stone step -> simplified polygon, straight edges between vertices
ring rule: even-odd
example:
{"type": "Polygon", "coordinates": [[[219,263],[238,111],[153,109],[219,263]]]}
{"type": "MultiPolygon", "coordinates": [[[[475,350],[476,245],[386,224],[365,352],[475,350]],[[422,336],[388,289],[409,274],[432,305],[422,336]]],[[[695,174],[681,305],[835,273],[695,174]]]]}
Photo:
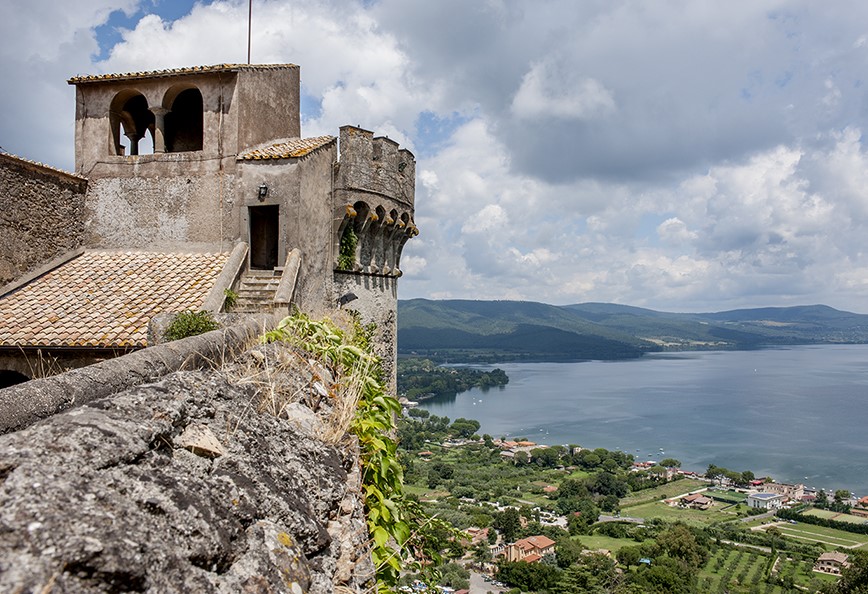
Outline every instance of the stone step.
{"type": "Polygon", "coordinates": [[[283,268],[271,270],[247,270],[243,276],[248,277],[281,277],[283,268]]]}
{"type": "Polygon", "coordinates": [[[239,298],[236,302],[233,311],[235,311],[241,308],[250,307],[254,307],[259,308],[268,306],[269,308],[272,304],[271,299],[247,299],[239,298]]]}
{"type": "Polygon", "coordinates": [[[236,292],[238,296],[232,312],[239,313],[253,313],[275,310],[273,299],[279,284],[283,269],[281,267],[274,270],[247,270],[239,280],[238,288],[236,292]]]}
{"type": "Polygon", "coordinates": [[[241,284],[236,292],[240,294],[250,293],[251,294],[272,294],[277,290],[277,285],[259,285],[241,284]]]}
{"type": "Polygon", "coordinates": [[[280,277],[242,277],[240,281],[241,284],[256,285],[277,285],[280,281],[280,277]]]}

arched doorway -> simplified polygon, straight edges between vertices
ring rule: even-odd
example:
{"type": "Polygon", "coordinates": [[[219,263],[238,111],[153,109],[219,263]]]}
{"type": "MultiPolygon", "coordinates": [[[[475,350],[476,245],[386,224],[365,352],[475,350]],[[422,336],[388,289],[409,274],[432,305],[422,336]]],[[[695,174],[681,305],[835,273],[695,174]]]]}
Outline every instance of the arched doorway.
{"type": "Polygon", "coordinates": [[[201,92],[197,88],[193,87],[180,90],[174,86],[165,97],[167,101],[175,92],[170,104],[163,103],[169,110],[166,116],[165,126],[166,152],[197,151],[203,149],[203,100],[201,92]]]}

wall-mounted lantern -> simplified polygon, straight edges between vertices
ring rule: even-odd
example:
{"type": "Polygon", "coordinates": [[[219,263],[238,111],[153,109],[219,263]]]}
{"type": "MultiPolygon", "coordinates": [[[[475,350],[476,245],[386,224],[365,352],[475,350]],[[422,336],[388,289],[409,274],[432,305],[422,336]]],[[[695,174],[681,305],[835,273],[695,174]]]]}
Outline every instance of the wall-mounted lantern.
{"type": "Polygon", "coordinates": [[[268,187],[265,183],[261,183],[258,188],[258,197],[259,201],[264,201],[267,195],[268,191],[268,187]]]}

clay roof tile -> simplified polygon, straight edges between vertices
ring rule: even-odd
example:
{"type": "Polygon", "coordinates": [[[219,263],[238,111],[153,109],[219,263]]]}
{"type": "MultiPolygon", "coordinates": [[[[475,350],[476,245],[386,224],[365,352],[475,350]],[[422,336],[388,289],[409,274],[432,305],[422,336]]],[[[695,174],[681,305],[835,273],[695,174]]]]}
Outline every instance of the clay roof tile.
{"type": "Polygon", "coordinates": [[[254,65],[229,63],[215,65],[186,67],[134,72],[71,76],[67,83],[73,85],[114,81],[159,78],[182,75],[190,75],[206,73],[231,72],[288,69],[297,69],[298,65],[290,64],[258,64],[254,65]]]}
{"type": "Polygon", "coordinates": [[[331,136],[320,136],[309,138],[294,138],[281,141],[252,148],[238,155],[237,160],[243,161],[297,158],[303,157],[317,149],[327,145],[335,141],[335,137],[331,136]]]}
{"type": "Polygon", "coordinates": [[[79,347],[86,346],[106,348],[147,346],[147,321],[159,312],[200,308],[228,259],[227,253],[193,253],[171,254],[155,252],[117,252],[96,250],[88,251],[0,298],[0,346],[25,347],[79,347]],[[126,274],[112,274],[119,270],[127,270],[126,274]],[[181,292],[174,287],[185,287],[181,292]]]}

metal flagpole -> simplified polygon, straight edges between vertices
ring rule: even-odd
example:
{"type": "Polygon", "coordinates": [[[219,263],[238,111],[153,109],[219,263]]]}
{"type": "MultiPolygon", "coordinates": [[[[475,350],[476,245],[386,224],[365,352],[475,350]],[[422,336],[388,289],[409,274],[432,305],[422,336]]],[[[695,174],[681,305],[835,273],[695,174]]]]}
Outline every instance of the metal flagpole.
{"type": "Polygon", "coordinates": [[[248,36],[247,59],[247,65],[251,64],[251,37],[252,15],[252,0],[249,0],[248,26],[248,36]]]}

